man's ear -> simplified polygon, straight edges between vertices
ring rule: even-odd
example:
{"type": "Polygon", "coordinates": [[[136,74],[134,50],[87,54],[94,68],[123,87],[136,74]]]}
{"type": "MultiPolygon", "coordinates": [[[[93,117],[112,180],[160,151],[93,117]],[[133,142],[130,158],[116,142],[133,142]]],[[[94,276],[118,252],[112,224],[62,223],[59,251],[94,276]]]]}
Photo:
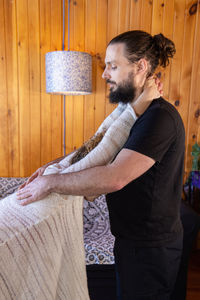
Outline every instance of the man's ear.
{"type": "Polygon", "coordinates": [[[145,58],[141,58],[137,63],[137,72],[140,73],[144,73],[148,71],[148,63],[146,59],[145,58]]]}

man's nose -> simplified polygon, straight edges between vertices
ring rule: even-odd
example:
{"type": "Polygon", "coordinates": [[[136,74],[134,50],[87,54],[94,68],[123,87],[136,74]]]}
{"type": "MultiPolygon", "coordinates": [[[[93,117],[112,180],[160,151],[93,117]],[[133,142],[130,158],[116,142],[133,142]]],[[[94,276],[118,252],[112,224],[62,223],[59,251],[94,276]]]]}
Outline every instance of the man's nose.
{"type": "Polygon", "coordinates": [[[105,79],[110,79],[111,77],[108,71],[107,70],[106,68],[102,74],[102,78],[105,79]]]}

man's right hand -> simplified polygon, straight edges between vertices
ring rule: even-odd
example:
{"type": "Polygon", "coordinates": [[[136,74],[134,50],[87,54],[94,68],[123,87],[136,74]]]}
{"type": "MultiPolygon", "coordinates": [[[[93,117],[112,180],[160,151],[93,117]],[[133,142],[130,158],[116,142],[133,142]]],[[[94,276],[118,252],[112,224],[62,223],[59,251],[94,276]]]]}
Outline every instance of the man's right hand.
{"type": "Polygon", "coordinates": [[[39,176],[42,176],[45,170],[48,166],[49,165],[45,165],[39,168],[30,176],[26,182],[21,185],[18,189],[19,190],[23,188],[30,183],[36,178],[39,176]]]}
{"type": "Polygon", "coordinates": [[[59,163],[60,161],[66,157],[67,156],[63,156],[63,157],[58,158],[44,165],[36,170],[28,179],[25,183],[21,185],[18,189],[19,190],[23,188],[30,183],[39,176],[42,176],[46,168],[51,165],[55,163],[59,163]]]}

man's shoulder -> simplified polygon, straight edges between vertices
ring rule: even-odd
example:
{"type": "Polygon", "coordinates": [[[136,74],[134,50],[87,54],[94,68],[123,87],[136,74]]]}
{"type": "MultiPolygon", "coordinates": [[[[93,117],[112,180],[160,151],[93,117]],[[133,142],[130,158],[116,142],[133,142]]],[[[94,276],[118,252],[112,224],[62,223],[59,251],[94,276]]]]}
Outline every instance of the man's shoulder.
{"type": "Polygon", "coordinates": [[[146,116],[144,113],[144,117],[150,116],[153,118],[168,118],[172,120],[177,126],[178,122],[180,125],[184,125],[183,124],[181,116],[176,108],[168,101],[161,97],[160,98],[153,100],[151,104],[147,110],[146,111],[146,116]]]}
{"type": "Polygon", "coordinates": [[[171,115],[172,117],[175,113],[176,115],[176,109],[167,101],[164,98],[160,97],[161,98],[154,99],[147,109],[146,110],[137,120],[142,122],[149,119],[153,121],[158,121],[163,118],[171,119],[171,115]]]}
{"type": "Polygon", "coordinates": [[[148,108],[137,120],[132,129],[133,131],[137,130],[141,130],[141,128],[146,128],[147,132],[153,130],[157,128],[156,130],[165,131],[174,132],[184,135],[184,127],[182,119],[179,113],[175,107],[170,103],[166,100],[164,98],[160,97],[160,98],[153,100],[149,107],[148,108]]]}
{"type": "Polygon", "coordinates": [[[147,110],[147,112],[152,111],[163,111],[161,110],[168,112],[172,112],[170,113],[176,114],[178,113],[179,114],[176,108],[168,101],[162,97],[156,99],[154,99],[147,110]]]}

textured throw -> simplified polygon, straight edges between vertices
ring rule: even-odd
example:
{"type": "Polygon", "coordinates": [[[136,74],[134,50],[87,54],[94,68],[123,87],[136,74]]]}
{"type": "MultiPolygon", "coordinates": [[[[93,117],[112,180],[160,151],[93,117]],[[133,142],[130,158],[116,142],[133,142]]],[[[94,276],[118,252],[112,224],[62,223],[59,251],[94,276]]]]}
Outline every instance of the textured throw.
{"type": "MultiPolygon", "coordinates": [[[[83,196],[75,196],[53,193],[42,200],[22,207],[18,204],[14,193],[0,201],[0,300],[15,300],[33,299],[42,300],[53,300],[57,299],[66,300],[88,300],[89,298],[87,283],[83,237],[83,196]]],[[[46,170],[44,175],[56,173],[63,173],[72,172],[99,165],[104,165],[111,162],[125,142],[129,134],[130,130],[136,119],[136,116],[131,106],[119,104],[115,110],[109,115],[101,125],[95,135],[105,132],[99,144],[78,162],[71,165],[71,160],[74,153],[69,155],[60,162],[50,166],[46,170]]]]}

